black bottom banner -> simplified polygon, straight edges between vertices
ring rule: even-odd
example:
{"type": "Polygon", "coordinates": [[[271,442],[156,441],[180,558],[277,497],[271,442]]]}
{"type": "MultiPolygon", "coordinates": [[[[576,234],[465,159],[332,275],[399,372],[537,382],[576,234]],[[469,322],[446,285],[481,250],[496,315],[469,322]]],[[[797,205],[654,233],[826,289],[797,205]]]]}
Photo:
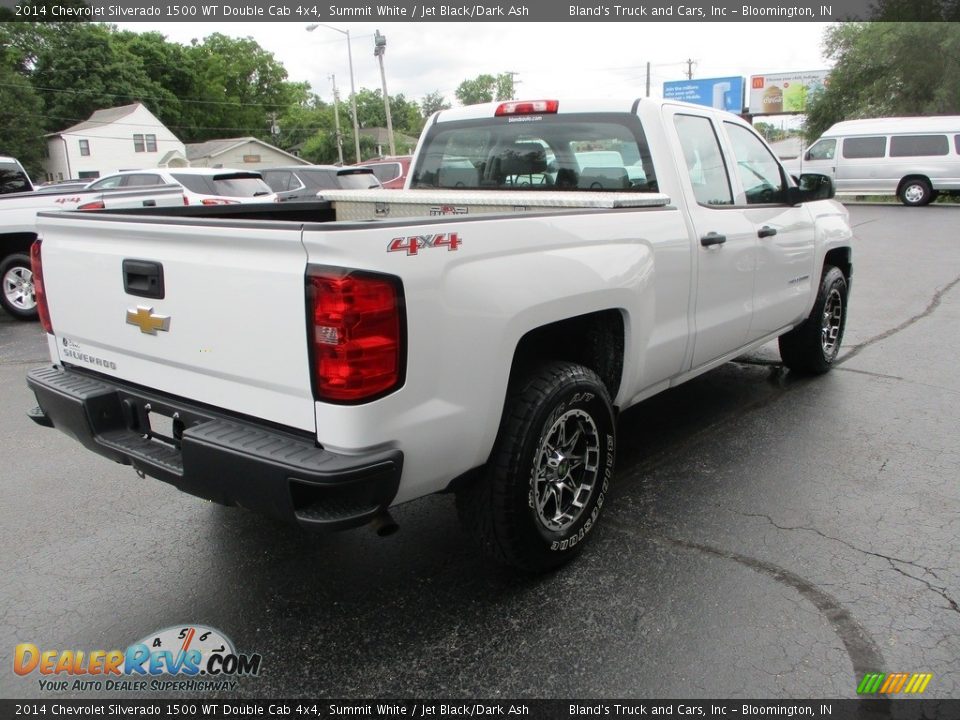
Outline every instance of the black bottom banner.
{"type": "Polygon", "coordinates": [[[909,720],[960,719],[960,700],[898,700],[876,699],[848,700],[542,700],[270,700],[263,699],[230,701],[214,700],[108,700],[42,699],[38,700],[0,700],[0,717],[72,717],[241,718],[265,717],[276,718],[532,718],[536,720],[563,720],[575,718],[673,718],[680,719],[731,718],[810,718],[836,720],[868,720],[890,718],[909,720]]]}

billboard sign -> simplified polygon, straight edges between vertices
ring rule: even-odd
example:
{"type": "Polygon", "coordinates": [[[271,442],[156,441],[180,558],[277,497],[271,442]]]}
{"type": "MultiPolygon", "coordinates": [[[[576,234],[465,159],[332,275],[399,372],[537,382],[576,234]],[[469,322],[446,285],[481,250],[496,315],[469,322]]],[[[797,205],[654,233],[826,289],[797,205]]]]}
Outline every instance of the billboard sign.
{"type": "Polygon", "coordinates": [[[689,80],[669,81],[663,83],[663,98],[672,99],[739,113],[743,110],[744,82],[743,77],[723,77],[719,78],[689,80]]]}
{"type": "Polygon", "coordinates": [[[801,113],[805,111],[807,99],[817,90],[825,86],[829,70],[803,72],[792,72],[751,76],[748,112],[753,115],[764,115],[790,113],[801,113]]]}

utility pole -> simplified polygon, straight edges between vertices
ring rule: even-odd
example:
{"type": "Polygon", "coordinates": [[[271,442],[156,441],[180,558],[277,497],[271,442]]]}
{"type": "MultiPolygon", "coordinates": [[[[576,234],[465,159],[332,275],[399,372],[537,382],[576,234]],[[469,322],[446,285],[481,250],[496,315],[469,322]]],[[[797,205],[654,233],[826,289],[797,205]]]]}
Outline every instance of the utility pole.
{"type": "Polygon", "coordinates": [[[330,80],[331,78],[334,102],[335,128],[336,140],[339,163],[342,167],[344,163],[343,159],[342,136],[340,128],[338,105],[339,105],[339,98],[334,73],[329,76],[330,80]]]}
{"type": "Polygon", "coordinates": [[[392,122],[390,102],[385,78],[384,61],[386,42],[386,37],[376,30],[375,35],[375,44],[374,55],[378,58],[380,70],[387,126],[389,147],[389,153],[392,157],[396,155],[393,127],[392,122]]]}
{"type": "Polygon", "coordinates": [[[651,73],[651,62],[647,60],[646,67],[646,97],[650,97],[651,73]]]}
{"type": "Polygon", "coordinates": [[[692,80],[693,74],[693,66],[696,62],[692,59],[688,59],[686,62],[688,66],[687,75],[688,80],[692,80]]]}

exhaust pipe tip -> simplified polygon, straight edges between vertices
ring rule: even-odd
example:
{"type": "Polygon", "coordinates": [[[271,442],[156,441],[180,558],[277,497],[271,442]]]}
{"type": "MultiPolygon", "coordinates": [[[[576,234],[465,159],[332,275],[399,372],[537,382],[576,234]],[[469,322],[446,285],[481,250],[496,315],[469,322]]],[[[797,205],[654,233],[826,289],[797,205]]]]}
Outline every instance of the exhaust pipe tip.
{"type": "Polygon", "coordinates": [[[387,510],[383,510],[372,520],[370,524],[375,533],[380,537],[387,537],[394,534],[399,530],[399,526],[387,510]]]}

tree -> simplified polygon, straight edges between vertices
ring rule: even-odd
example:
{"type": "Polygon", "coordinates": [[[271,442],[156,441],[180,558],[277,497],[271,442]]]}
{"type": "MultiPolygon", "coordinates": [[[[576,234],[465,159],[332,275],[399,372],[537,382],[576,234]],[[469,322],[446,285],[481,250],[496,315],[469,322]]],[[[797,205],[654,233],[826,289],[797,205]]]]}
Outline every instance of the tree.
{"type": "Polygon", "coordinates": [[[827,30],[823,44],[825,55],[835,63],[825,88],[808,99],[805,132],[808,139],[816,138],[832,124],[845,119],[908,115],[960,114],[960,24],[954,23],[840,23],[827,30]]]}
{"type": "Polygon", "coordinates": [[[424,96],[419,103],[423,120],[425,120],[438,111],[449,109],[450,105],[439,91],[434,91],[424,96]]]}
{"type": "Polygon", "coordinates": [[[30,73],[31,83],[43,96],[46,118],[45,128],[50,131],[59,130],[87,119],[95,110],[129,104],[141,100],[155,113],[167,104],[176,103],[176,96],[150,77],[141,58],[134,54],[113,27],[89,23],[70,23],[63,25],[60,32],[48,38],[37,52],[35,63],[30,73]]]}
{"type": "Polygon", "coordinates": [[[513,97],[514,87],[513,76],[509,73],[502,73],[498,75],[482,74],[472,79],[464,80],[455,91],[456,98],[464,105],[469,105],[488,102],[495,100],[508,100],[513,97]]]}
{"type": "Polygon", "coordinates": [[[41,124],[43,116],[43,106],[42,101],[32,88],[28,80],[14,69],[8,57],[0,57],[0,125],[3,129],[0,139],[0,155],[9,155],[18,158],[33,179],[42,177],[42,160],[45,144],[41,124]]]}

